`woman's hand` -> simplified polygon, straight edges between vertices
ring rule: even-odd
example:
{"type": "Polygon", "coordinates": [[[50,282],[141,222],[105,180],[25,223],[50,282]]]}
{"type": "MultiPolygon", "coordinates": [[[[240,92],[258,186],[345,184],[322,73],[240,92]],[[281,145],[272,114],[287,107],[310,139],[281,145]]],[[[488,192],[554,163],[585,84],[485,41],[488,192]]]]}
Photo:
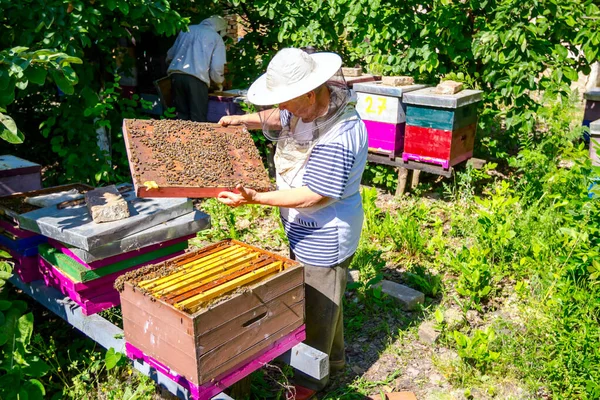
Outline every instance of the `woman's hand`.
{"type": "Polygon", "coordinates": [[[218,122],[221,126],[226,127],[230,125],[242,125],[244,122],[244,118],[243,120],[244,115],[227,115],[227,116],[220,117],[222,118],[218,122]]]}
{"type": "Polygon", "coordinates": [[[235,189],[239,191],[239,193],[235,193],[227,191],[222,192],[218,194],[218,201],[226,205],[233,207],[237,207],[246,204],[254,204],[256,199],[257,192],[253,189],[245,188],[241,185],[237,185],[235,189]]]}

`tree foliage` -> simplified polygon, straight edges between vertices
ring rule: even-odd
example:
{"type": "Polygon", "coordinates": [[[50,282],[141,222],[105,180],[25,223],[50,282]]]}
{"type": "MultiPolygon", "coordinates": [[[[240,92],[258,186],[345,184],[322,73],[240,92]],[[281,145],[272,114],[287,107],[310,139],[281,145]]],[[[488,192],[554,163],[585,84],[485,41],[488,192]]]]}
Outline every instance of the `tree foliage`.
{"type": "Polygon", "coordinates": [[[589,74],[591,65],[600,56],[600,11],[595,0],[437,0],[377,1],[355,0],[264,1],[232,0],[233,11],[246,16],[249,33],[237,46],[241,51],[233,52],[240,77],[248,82],[262,72],[275,50],[285,46],[308,46],[336,51],[342,54],[346,65],[361,64],[371,73],[390,75],[412,75],[418,82],[435,83],[445,77],[465,82],[469,86],[484,90],[487,109],[481,124],[484,129],[496,115],[504,116],[505,128],[521,141],[531,133],[536,121],[538,91],[551,91],[566,94],[570,84],[578,79],[578,73],[589,74]],[[257,58],[257,64],[242,61],[257,58]]]}
{"type": "MultiPolygon", "coordinates": [[[[21,114],[21,121],[33,118],[42,122],[40,130],[50,149],[60,161],[55,173],[62,177],[53,181],[82,181],[96,184],[101,181],[127,180],[129,176],[121,131],[122,117],[137,117],[140,100],[136,97],[131,101],[120,96],[117,74],[119,70],[118,61],[125,50],[121,43],[135,41],[144,32],[149,30],[158,35],[174,35],[189,22],[172,8],[167,0],[109,0],[105,1],[87,0],[32,0],[16,1],[0,0],[0,19],[2,23],[0,39],[0,105],[5,113],[1,116],[6,138],[15,143],[23,139],[12,119],[7,114],[21,114]],[[112,138],[111,154],[101,153],[97,143],[97,130],[105,130],[112,138]]],[[[121,64],[124,70],[129,64],[130,60],[121,64]]]]}

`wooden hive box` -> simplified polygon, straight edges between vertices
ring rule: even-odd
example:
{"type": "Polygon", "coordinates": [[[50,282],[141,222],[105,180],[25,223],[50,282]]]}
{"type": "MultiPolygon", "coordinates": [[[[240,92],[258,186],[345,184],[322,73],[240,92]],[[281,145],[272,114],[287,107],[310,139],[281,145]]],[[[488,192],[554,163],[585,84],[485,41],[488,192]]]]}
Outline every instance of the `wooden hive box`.
{"type": "Polygon", "coordinates": [[[17,192],[37,190],[42,188],[41,179],[41,165],[10,155],[2,155],[0,158],[0,196],[5,196],[17,192]]]}
{"type": "Polygon", "coordinates": [[[240,115],[244,114],[240,104],[242,98],[235,94],[223,92],[209,93],[207,117],[207,121],[217,123],[223,116],[232,115],[240,115]]]}
{"type": "MultiPolygon", "coordinates": [[[[600,119],[600,87],[595,87],[597,88],[593,88],[584,94],[585,104],[585,109],[584,114],[583,121],[582,125],[589,127],[592,122],[600,119]]],[[[589,135],[586,131],[583,138],[587,141],[589,141],[589,135]]]]}
{"type": "Polygon", "coordinates": [[[368,83],[358,83],[353,86],[357,94],[357,111],[365,123],[368,134],[368,142],[369,152],[389,155],[393,159],[403,151],[406,116],[405,111],[405,106],[402,102],[402,94],[427,87],[421,84],[401,86],[392,86],[384,85],[379,82],[372,82],[368,83]]]}
{"type": "Polygon", "coordinates": [[[472,157],[477,123],[477,110],[478,104],[482,99],[482,91],[476,90],[464,90],[455,94],[439,94],[435,92],[435,88],[426,88],[407,93],[403,97],[403,102],[407,104],[403,159],[406,163],[410,160],[441,165],[446,169],[472,157]]]}
{"type": "Polygon", "coordinates": [[[304,278],[302,266],[296,262],[234,240],[226,240],[124,276],[115,284],[121,292],[121,299],[125,340],[147,356],[168,367],[171,372],[198,386],[216,379],[261,354],[277,341],[303,325],[304,321],[304,278]]]}

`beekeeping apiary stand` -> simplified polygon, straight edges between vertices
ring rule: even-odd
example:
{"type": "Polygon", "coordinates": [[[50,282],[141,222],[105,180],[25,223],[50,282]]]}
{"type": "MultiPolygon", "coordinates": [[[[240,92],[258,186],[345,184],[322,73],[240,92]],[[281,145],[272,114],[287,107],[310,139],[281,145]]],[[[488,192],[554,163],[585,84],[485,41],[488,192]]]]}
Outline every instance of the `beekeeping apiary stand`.
{"type": "MultiPolygon", "coordinates": [[[[85,316],[79,307],[74,302],[54,288],[45,286],[43,281],[35,281],[29,284],[24,283],[15,276],[8,280],[14,285],[61,318],[106,349],[112,348],[120,352],[125,352],[125,343],[123,330],[98,315],[85,316]]],[[[302,343],[298,343],[289,350],[277,358],[294,368],[318,379],[322,379],[328,374],[329,368],[327,355],[302,343]]],[[[135,359],[132,364],[137,370],[154,380],[160,386],[182,399],[192,398],[189,390],[176,382],[162,371],[159,364],[154,366],[141,359],[135,359]]],[[[235,379],[242,379],[265,363],[274,359],[266,357],[265,359],[251,361],[254,365],[244,365],[232,373],[233,377],[227,376],[222,380],[228,379],[228,385],[235,383],[235,379]]],[[[210,398],[214,400],[227,400],[232,398],[223,393],[219,393],[210,398]]],[[[294,339],[290,337],[285,338],[289,341],[294,339]]]]}

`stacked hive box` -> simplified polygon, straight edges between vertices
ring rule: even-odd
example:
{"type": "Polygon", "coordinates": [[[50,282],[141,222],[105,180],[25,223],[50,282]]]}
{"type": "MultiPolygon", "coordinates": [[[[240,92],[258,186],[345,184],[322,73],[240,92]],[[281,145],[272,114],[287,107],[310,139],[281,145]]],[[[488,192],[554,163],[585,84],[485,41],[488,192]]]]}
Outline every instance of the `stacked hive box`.
{"type": "Polygon", "coordinates": [[[92,221],[85,204],[60,209],[55,206],[45,207],[19,216],[20,227],[49,237],[49,242],[39,246],[39,268],[47,285],[56,288],[80,305],[84,314],[89,315],[120,304],[118,293],[113,287],[115,279],[127,272],[181,253],[188,247],[188,239],[208,225],[208,216],[199,212],[194,212],[190,201],[186,199],[136,199],[133,189],[122,195],[128,201],[131,217],[122,220],[98,224],[92,221]]]}
{"type": "Polygon", "coordinates": [[[29,204],[26,200],[33,197],[71,190],[75,190],[84,192],[92,188],[90,186],[79,184],[73,184],[20,193],[16,193],[8,196],[0,197],[0,247],[6,251],[11,255],[15,273],[23,282],[28,283],[42,278],[38,266],[38,245],[47,242],[46,236],[19,228],[19,216],[24,213],[39,209],[39,207],[29,204]]]}
{"type": "MultiPolygon", "coordinates": [[[[589,127],[592,122],[600,119],[600,86],[592,89],[584,94],[585,102],[585,108],[583,120],[583,125],[589,127]]],[[[584,137],[586,141],[589,141],[589,136],[586,132],[584,137]]]]}
{"type": "Polygon", "coordinates": [[[402,99],[404,93],[424,88],[426,85],[387,86],[380,83],[356,83],[353,88],[357,93],[357,110],[366,125],[368,134],[368,148],[372,152],[389,155],[392,159],[403,152],[405,124],[406,120],[405,109],[402,99]]]}
{"type": "Polygon", "coordinates": [[[244,114],[240,104],[246,99],[239,94],[243,91],[235,90],[228,91],[209,94],[207,117],[208,122],[218,122],[223,116],[230,115],[239,115],[244,114]]]}
{"type": "Polygon", "coordinates": [[[406,125],[404,143],[403,162],[414,161],[436,164],[446,169],[472,157],[477,123],[477,107],[482,98],[482,91],[476,90],[464,90],[454,94],[445,95],[436,93],[434,88],[426,88],[404,94],[403,101],[407,105],[406,116],[406,125]]]}
{"type": "Polygon", "coordinates": [[[590,138],[591,138],[589,146],[590,158],[594,166],[600,166],[600,158],[598,155],[598,151],[600,151],[600,118],[590,123],[589,127],[590,129],[590,138]]]}
{"type": "Polygon", "coordinates": [[[5,196],[17,192],[23,192],[41,189],[41,166],[23,159],[10,155],[4,155],[0,157],[0,196],[5,196]]]}
{"type": "Polygon", "coordinates": [[[126,275],[117,282],[121,295],[124,330],[128,355],[133,358],[142,358],[190,390],[194,398],[208,398],[243,376],[260,367],[262,362],[270,361],[304,339],[304,283],[302,267],[296,262],[233,240],[227,240],[126,275]]]}

